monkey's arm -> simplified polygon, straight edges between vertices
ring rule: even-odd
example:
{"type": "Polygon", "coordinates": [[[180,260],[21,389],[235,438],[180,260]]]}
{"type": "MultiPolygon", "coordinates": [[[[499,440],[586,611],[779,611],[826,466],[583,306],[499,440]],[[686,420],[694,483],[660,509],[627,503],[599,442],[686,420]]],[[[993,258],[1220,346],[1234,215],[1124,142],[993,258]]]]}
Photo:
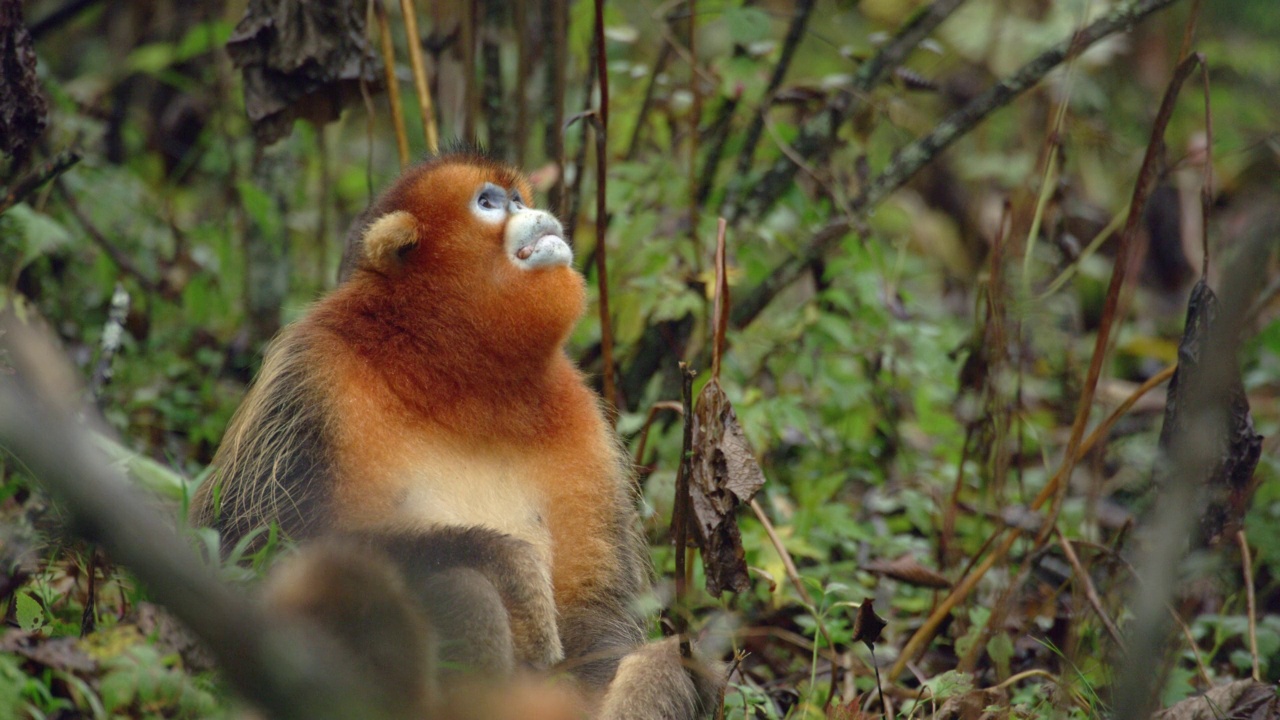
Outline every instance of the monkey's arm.
{"type": "Polygon", "coordinates": [[[434,626],[450,629],[458,642],[444,645],[444,658],[473,663],[479,660],[479,666],[509,673],[513,663],[500,661],[501,652],[514,653],[514,660],[539,670],[546,670],[564,658],[549,570],[531,544],[500,532],[480,527],[443,527],[424,532],[364,533],[357,536],[361,542],[385,552],[403,573],[407,587],[417,598],[434,626]],[[504,621],[510,623],[506,651],[483,635],[484,628],[504,621]],[[488,650],[481,647],[491,641],[496,645],[488,650]]]}

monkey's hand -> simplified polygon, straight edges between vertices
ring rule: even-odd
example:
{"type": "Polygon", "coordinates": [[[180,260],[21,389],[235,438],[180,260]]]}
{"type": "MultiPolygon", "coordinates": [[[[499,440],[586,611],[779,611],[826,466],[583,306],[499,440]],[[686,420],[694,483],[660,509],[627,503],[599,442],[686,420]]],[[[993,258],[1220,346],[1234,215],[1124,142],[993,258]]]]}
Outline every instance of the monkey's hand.
{"type": "Polygon", "coordinates": [[[718,663],[708,661],[697,656],[687,660],[681,656],[677,637],[643,646],[623,658],[613,680],[608,687],[598,716],[600,720],[694,720],[713,716],[716,705],[721,702],[721,693],[725,683],[724,670],[718,663]]]}

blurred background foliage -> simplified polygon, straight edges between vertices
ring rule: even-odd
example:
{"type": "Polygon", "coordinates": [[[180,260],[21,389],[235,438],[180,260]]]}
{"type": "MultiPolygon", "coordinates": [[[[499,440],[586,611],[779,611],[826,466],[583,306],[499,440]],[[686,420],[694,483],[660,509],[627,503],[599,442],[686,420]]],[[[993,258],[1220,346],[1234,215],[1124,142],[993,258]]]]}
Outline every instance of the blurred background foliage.
{"type": "MultiPolygon", "coordinates": [[[[1112,267],[1113,234],[1127,207],[1158,103],[1178,58],[1193,4],[1183,1],[1087,51],[982,123],[870,212],[747,324],[731,328],[721,379],[769,480],[759,499],[816,603],[809,607],[788,583],[784,560],[755,516],[740,517],[752,589],[735,596],[694,598],[695,614],[714,649],[746,648],[727,699],[728,717],[822,716],[833,661],[842,666],[839,709],[875,687],[866,647],[851,642],[851,604],[870,599],[889,622],[876,657],[889,662],[942,595],[906,573],[867,570],[904,557],[955,582],[1001,524],[1045,485],[1065,447],[1112,267]],[[837,645],[815,652],[821,622],[837,645]]],[[[245,112],[242,77],[224,51],[246,2],[32,0],[22,4],[51,117],[35,159],[78,148],[83,160],[0,216],[0,302],[57,334],[119,442],[116,456],[177,504],[206,467],[271,335],[335,283],[345,230],[399,170],[394,128],[380,81],[369,82],[333,123],[299,122],[274,146],[257,144],[245,112]],[[110,382],[93,383],[117,286],[130,300],[110,382]]],[[[886,0],[643,2],[605,3],[609,95],[607,228],[611,321],[620,391],[619,429],[633,450],[655,403],[681,399],[677,361],[688,360],[708,378],[715,219],[728,214],[731,291],[744,297],[800,252],[900,150],[995,82],[1118,3],[1108,0],[968,0],[824,139],[820,154],[801,157],[794,144],[846,94],[851,76],[927,3],[886,0]],[[801,33],[780,85],[769,89],[793,23],[801,33]],[[772,188],[768,168],[798,161],[794,181],[772,188]]],[[[1199,201],[1205,162],[1211,162],[1210,281],[1256,214],[1280,202],[1280,19],[1272,0],[1201,3],[1193,48],[1208,58],[1213,142],[1207,149],[1202,96],[1194,79],[1183,92],[1168,132],[1159,182],[1142,225],[1143,255],[1126,289],[1091,426],[1175,357],[1189,290],[1201,267],[1199,201]]],[[[4,595],[10,631],[0,645],[0,710],[40,717],[200,717],[219,711],[223,689],[144,619],[145,594],[106,559],[62,536],[20,466],[0,457],[4,595]],[[79,640],[86,606],[96,630],[79,640]]],[[[531,172],[544,205],[565,218],[594,295],[596,143],[582,112],[596,107],[591,2],[435,2],[418,9],[440,136],[476,143],[531,172]]],[[[981,582],[905,681],[930,685],[917,717],[1037,668],[986,698],[1016,716],[1105,714],[1111,673],[1104,634],[1059,548],[1026,542],[981,582]]],[[[1106,607],[1123,625],[1128,529],[1147,503],[1163,404],[1156,393],[1142,400],[1077,468],[1057,523],[1075,541],[1106,607]]],[[[1213,683],[1251,673],[1241,565],[1231,547],[1212,555],[1178,602],[1189,631],[1170,659],[1164,701],[1171,703],[1213,683]]],[[[1280,328],[1273,288],[1253,319],[1243,359],[1245,384],[1265,447],[1248,528],[1258,608],[1276,608],[1280,594],[1280,495],[1273,437],[1280,419],[1280,328]]],[[[660,579],[674,566],[667,534],[681,433],[680,419],[660,408],[638,461],[660,579]]],[[[411,156],[426,153],[399,7],[388,3],[411,156]]],[[[1280,616],[1265,613],[1255,630],[1262,680],[1280,679],[1280,616]]],[[[573,334],[571,349],[594,378],[601,375],[601,323],[593,310],[573,334]]],[[[904,718],[923,693],[889,693],[904,718]]],[[[10,160],[0,176],[11,180],[27,167],[10,160]]],[[[368,71],[381,79],[381,56],[371,51],[368,71]]]]}

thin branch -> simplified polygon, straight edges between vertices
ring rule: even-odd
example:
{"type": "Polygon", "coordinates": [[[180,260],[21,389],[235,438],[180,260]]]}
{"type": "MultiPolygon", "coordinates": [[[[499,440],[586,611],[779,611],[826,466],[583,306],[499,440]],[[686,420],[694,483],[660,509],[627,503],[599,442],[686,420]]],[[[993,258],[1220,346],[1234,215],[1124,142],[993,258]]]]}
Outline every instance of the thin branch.
{"type": "Polygon", "coordinates": [[[1214,686],[1214,683],[1197,645],[1194,637],[1189,627],[1172,606],[1167,606],[1168,611],[1175,624],[1179,627],[1191,651],[1196,662],[1201,679],[1205,684],[1206,689],[1214,686]]]}
{"type": "Polygon", "coordinates": [[[689,483],[692,471],[693,402],[692,393],[692,383],[697,374],[682,361],[680,365],[682,388],[683,420],[682,454],[677,474],[673,511],[672,527],[675,545],[676,583],[676,612],[674,618],[682,656],[687,659],[692,658],[691,647],[688,636],[686,558],[688,547],[688,522],[690,498],[689,483]]]}
{"type": "Polygon", "coordinates": [[[1240,549],[1243,581],[1245,585],[1251,661],[1252,661],[1252,678],[1257,682],[1261,682],[1257,636],[1257,614],[1251,554],[1245,532],[1242,528],[1235,534],[1240,549]]]}
{"type": "Polygon", "coordinates": [[[21,201],[49,181],[56,179],[82,159],[78,151],[68,150],[58,154],[41,165],[20,177],[6,190],[3,198],[0,202],[0,215],[21,201]]]}
{"type": "MultiPolygon", "coordinates": [[[[890,681],[894,681],[906,667],[907,663],[927,645],[951,611],[959,602],[963,601],[986,573],[1007,554],[1021,534],[1019,528],[1008,528],[1010,532],[991,554],[965,573],[949,594],[934,610],[908,641],[889,673],[890,681]]],[[[1175,365],[1171,366],[1150,379],[1131,394],[1104,422],[1100,424],[1080,446],[1077,452],[1083,454],[1093,447],[1110,429],[1118,419],[1149,391],[1172,376],[1175,365]]],[[[1056,492],[1057,487],[1064,482],[1064,475],[1061,468],[1041,490],[1031,504],[1031,510],[1039,510],[1056,492]]],[[[988,539],[988,544],[997,539],[994,535],[988,539]]],[[[974,559],[981,556],[981,550],[974,559]]]]}
{"type": "Polygon", "coordinates": [[[799,0],[786,35],[778,62],[774,68],[760,104],[753,116],[747,131],[742,149],[739,154],[736,167],[738,180],[745,178],[750,171],[756,148],[763,134],[765,116],[771,104],[774,95],[780,87],[788,71],[796,50],[804,35],[816,0],[799,0]]]}
{"type": "MultiPolygon", "coordinates": [[[[802,127],[794,144],[803,159],[812,160],[830,152],[831,140],[837,129],[860,110],[871,90],[877,86],[942,22],[965,0],[935,0],[929,7],[919,12],[910,20],[871,58],[858,69],[847,87],[832,100],[828,111],[818,113],[802,127]]],[[[746,217],[761,217],[790,187],[798,168],[787,158],[782,158],[754,184],[751,194],[741,205],[728,205],[725,213],[733,224],[746,217]]]]}
{"type": "Polygon", "coordinates": [[[644,468],[643,460],[651,427],[659,411],[672,411],[683,416],[683,406],[680,402],[672,401],[658,401],[651,406],[641,430],[633,463],[638,468],[644,468]]]}
{"type": "MultiPolygon", "coordinates": [[[[653,101],[659,77],[661,77],[673,51],[672,45],[666,39],[669,35],[669,31],[663,34],[663,40],[659,54],[649,75],[649,79],[643,97],[624,159],[629,162],[634,159],[637,153],[647,119],[653,105],[653,101]]],[[[666,16],[664,23],[669,24],[675,16],[674,11],[666,16]]]]}
{"type": "Polygon", "coordinates": [[[594,250],[599,299],[598,306],[601,329],[602,376],[604,398],[610,407],[610,420],[616,420],[617,414],[622,410],[616,389],[615,376],[606,255],[606,236],[608,221],[606,202],[607,196],[608,157],[607,144],[609,117],[609,92],[603,7],[604,0],[595,0],[594,14],[596,43],[596,72],[600,95],[600,107],[597,115],[599,122],[595,129],[596,141],[596,242],[594,250]]]}
{"type": "Polygon", "coordinates": [[[514,139],[514,161],[517,167],[525,167],[529,130],[528,96],[526,90],[529,85],[529,66],[532,62],[529,56],[529,33],[528,6],[525,1],[513,3],[516,44],[516,77],[514,97],[516,108],[514,139]]]}
{"type": "Polygon", "coordinates": [[[703,106],[703,96],[699,79],[699,70],[696,39],[697,33],[697,0],[687,0],[689,7],[687,19],[688,59],[690,64],[689,89],[692,99],[692,104],[689,116],[688,163],[687,172],[689,211],[688,230],[692,253],[693,263],[692,272],[695,276],[701,273],[701,263],[700,240],[698,230],[700,223],[700,203],[696,189],[698,181],[697,163],[703,106]]]}
{"type": "Polygon", "coordinates": [[[163,283],[150,277],[134,264],[130,257],[109,241],[103,233],[83,211],[62,182],[57,179],[55,186],[69,210],[84,230],[92,242],[104,251],[121,272],[133,278],[147,292],[164,297],[169,297],[168,290],[163,283]]]}
{"type": "MultiPolygon", "coordinates": [[[[898,151],[888,166],[851,201],[851,209],[860,214],[867,212],[904,184],[942,151],[972,130],[987,116],[1011,102],[1064,61],[1081,53],[1103,38],[1131,27],[1149,15],[1170,5],[1177,0],[1139,0],[1133,4],[1117,9],[1052,47],[942,121],[928,134],[898,151]]],[[[784,261],[736,305],[733,316],[734,326],[746,326],[765,308],[774,297],[803,274],[804,270],[833,248],[854,226],[849,218],[840,218],[818,230],[805,248],[784,261]]]]}
{"type": "Polygon", "coordinates": [[[1087,600],[1097,615],[1115,644],[1123,651],[1125,646],[1119,630],[1104,608],[1091,579],[1075,552],[1070,541],[1060,528],[1055,528],[1059,544],[1073,569],[1084,591],[1087,600]]]}
{"type": "MultiPolygon", "coordinates": [[[[1127,274],[1128,248],[1140,217],[1156,171],[1154,159],[1157,149],[1163,147],[1161,138],[1171,116],[1178,89],[1201,58],[1194,56],[1180,65],[1169,85],[1153,126],[1153,133],[1135,188],[1126,230],[1116,254],[1115,265],[1089,371],[1078,405],[1078,412],[1061,466],[1052,479],[1039,493],[1032,505],[1032,509],[1038,509],[1051,497],[1060,499],[1067,486],[1066,481],[1079,458],[1084,425],[1087,421],[1106,348],[1120,288],[1127,274]]],[[[932,639],[946,616],[973,588],[981,577],[1005,556],[1021,534],[1016,527],[1009,534],[997,549],[960,582],[909,640],[889,674],[892,682],[905,667],[932,639]]],[[[1055,523],[1047,522],[1043,533],[1047,533],[1055,523]]]]}
{"type": "MultiPolygon", "coordinates": [[[[1117,318],[1117,310],[1121,292],[1127,278],[1131,251],[1143,218],[1148,198],[1157,180],[1164,151],[1164,133],[1173,113],[1179,92],[1184,82],[1193,70],[1204,61],[1203,56],[1196,54],[1189,57],[1176,68],[1167,88],[1153,124],[1152,132],[1135,185],[1126,223],[1115,249],[1115,260],[1096,334],[1094,347],[1068,443],[1060,476],[1069,478],[1079,455],[1078,451],[1093,405],[1093,400],[1106,356],[1112,328],[1117,318]]],[[[1058,487],[1052,516],[1056,516],[1069,484],[1063,481],[1058,487]]],[[[1051,522],[1043,532],[1048,532],[1051,522]]]]}
{"type": "Polygon", "coordinates": [[[548,194],[547,209],[561,218],[566,218],[567,207],[565,178],[564,113],[567,79],[568,50],[567,45],[567,0],[542,0],[543,22],[550,24],[549,45],[544,44],[544,66],[545,72],[544,87],[550,91],[544,93],[544,135],[545,155],[549,161],[555,163],[556,170],[554,183],[548,194]]]}
{"type": "MultiPolygon", "coordinates": [[[[788,578],[813,619],[821,635],[834,655],[836,646],[830,634],[818,613],[817,606],[812,597],[804,586],[793,559],[778,535],[772,523],[757,500],[753,498],[749,504],[757,519],[761,524],[783,563],[788,578]]],[[[828,702],[834,697],[837,683],[835,668],[836,663],[832,660],[833,666],[830,690],[828,694],[828,702]]]]}
{"type": "Polygon", "coordinates": [[[720,376],[721,360],[727,331],[730,302],[730,291],[727,279],[726,246],[726,236],[727,222],[722,216],[718,221],[715,255],[715,292],[713,314],[712,378],[718,380],[720,376]]]}

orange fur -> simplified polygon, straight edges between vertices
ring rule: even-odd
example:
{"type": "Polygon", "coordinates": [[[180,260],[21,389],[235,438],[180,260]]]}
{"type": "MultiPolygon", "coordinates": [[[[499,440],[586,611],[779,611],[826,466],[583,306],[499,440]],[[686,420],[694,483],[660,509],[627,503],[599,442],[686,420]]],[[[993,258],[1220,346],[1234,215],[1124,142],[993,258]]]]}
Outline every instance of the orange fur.
{"type": "MultiPolygon", "coordinates": [[[[336,404],[333,414],[340,461],[337,520],[345,526],[402,527],[414,519],[396,516],[395,507],[412,489],[405,474],[421,451],[467,458],[497,457],[540,510],[550,534],[550,555],[557,605],[575,602],[611,572],[606,524],[617,506],[618,457],[594,397],[560,347],[584,309],[582,277],[566,266],[525,272],[507,259],[500,229],[478,222],[467,209],[476,189],[485,182],[518,189],[526,199],[532,194],[524,179],[500,166],[445,163],[408,175],[388,193],[394,207],[418,219],[422,240],[398,273],[362,272],[321,302],[304,322],[322,328],[334,338],[320,361],[337,368],[333,382],[336,404]]],[[[472,484],[481,478],[467,477],[457,480],[472,484]]]]}
{"type": "MultiPolygon", "coordinates": [[[[576,681],[561,694],[533,684],[527,698],[479,712],[482,717],[527,717],[538,699],[545,717],[579,716],[597,703],[604,718],[693,720],[718,697],[717,684],[687,673],[672,643],[640,649],[647,625],[636,600],[648,590],[647,556],[638,525],[631,471],[595,396],[561,347],[585,309],[584,279],[567,264],[571,254],[555,219],[511,204],[501,209],[486,182],[529,201],[532,191],[517,171],[474,156],[451,154],[411,169],[376,202],[343,261],[351,276],[275,340],[214,461],[217,471],[192,497],[192,523],[218,526],[227,547],[271,521],[299,540],[331,534],[366,543],[402,572],[445,648],[492,630],[491,642],[468,658],[482,667],[503,668],[519,662],[542,671],[563,660],[576,681]],[[501,615],[489,618],[481,606],[490,603],[501,615]]],[[[341,586],[332,593],[284,575],[304,607],[323,610],[338,638],[377,661],[384,654],[361,645],[342,619],[365,617],[341,586]]],[[[342,585],[341,572],[318,578],[342,585]]]]}

